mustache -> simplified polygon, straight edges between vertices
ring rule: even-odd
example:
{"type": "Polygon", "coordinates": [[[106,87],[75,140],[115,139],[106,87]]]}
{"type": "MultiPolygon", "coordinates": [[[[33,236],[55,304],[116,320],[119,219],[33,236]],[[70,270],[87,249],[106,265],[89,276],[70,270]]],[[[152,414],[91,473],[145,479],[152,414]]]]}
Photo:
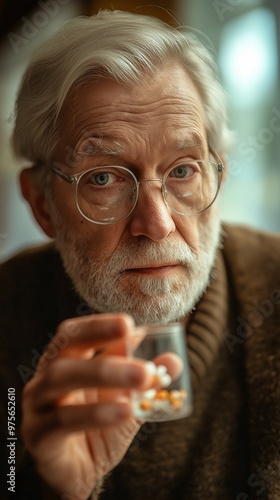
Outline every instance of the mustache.
{"type": "Polygon", "coordinates": [[[121,273],[125,270],[141,266],[148,266],[151,264],[177,263],[186,266],[195,264],[197,260],[197,256],[187,243],[176,241],[172,241],[159,243],[147,241],[132,241],[124,244],[116,249],[112,255],[97,264],[98,270],[106,268],[107,272],[109,269],[113,272],[121,273]]]}

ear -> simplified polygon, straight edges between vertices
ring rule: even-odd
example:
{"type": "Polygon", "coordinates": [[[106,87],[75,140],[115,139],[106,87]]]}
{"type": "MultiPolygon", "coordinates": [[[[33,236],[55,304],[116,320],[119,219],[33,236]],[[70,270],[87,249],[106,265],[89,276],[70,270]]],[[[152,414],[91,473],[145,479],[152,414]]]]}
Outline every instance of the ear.
{"type": "Polygon", "coordinates": [[[36,173],[37,166],[32,166],[23,170],[20,175],[20,181],[21,191],[24,197],[29,203],[35,218],[38,223],[47,236],[54,239],[55,232],[49,210],[48,204],[46,200],[45,194],[38,180],[36,173]]]}

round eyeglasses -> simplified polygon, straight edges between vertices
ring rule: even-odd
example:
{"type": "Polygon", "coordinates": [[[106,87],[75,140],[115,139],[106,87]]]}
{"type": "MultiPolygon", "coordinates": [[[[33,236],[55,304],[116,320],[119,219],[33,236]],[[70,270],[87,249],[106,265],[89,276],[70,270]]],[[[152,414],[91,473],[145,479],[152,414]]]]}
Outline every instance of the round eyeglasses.
{"type": "Polygon", "coordinates": [[[58,168],[56,161],[51,167],[53,172],[62,179],[73,186],[77,209],[85,219],[96,224],[107,225],[116,223],[125,219],[131,214],[137,203],[140,185],[149,182],[160,182],[163,199],[167,206],[176,213],[183,216],[192,216],[204,211],[212,205],[219,193],[224,166],[218,155],[210,151],[215,160],[189,160],[171,167],[165,173],[163,178],[146,179],[138,181],[134,173],[124,166],[98,166],[74,175],[67,175],[58,168]]]}

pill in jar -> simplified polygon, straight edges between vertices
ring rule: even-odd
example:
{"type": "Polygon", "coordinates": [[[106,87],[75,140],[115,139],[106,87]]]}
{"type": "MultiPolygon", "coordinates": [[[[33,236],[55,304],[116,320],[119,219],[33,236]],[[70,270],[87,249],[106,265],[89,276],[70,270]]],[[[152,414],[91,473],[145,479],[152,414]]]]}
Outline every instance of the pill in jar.
{"type": "Polygon", "coordinates": [[[167,372],[167,368],[163,365],[154,366],[155,373],[153,381],[154,388],[149,389],[146,391],[135,393],[133,399],[133,409],[134,415],[141,419],[157,420],[157,421],[169,419],[173,416],[175,418],[179,418],[187,402],[188,394],[186,390],[182,389],[177,390],[175,389],[168,390],[168,388],[171,384],[172,380],[170,376],[167,372]]]}

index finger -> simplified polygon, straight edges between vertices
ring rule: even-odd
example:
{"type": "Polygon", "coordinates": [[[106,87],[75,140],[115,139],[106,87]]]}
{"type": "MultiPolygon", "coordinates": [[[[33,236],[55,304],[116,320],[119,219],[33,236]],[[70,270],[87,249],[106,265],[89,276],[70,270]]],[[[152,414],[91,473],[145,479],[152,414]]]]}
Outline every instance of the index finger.
{"type": "Polygon", "coordinates": [[[115,342],[119,342],[123,339],[130,335],[134,328],[134,323],[132,318],[125,314],[101,314],[99,315],[92,315],[80,318],[74,318],[63,321],[59,326],[56,334],[50,342],[39,361],[37,368],[39,370],[47,363],[60,356],[87,358],[92,356],[97,350],[104,349],[106,345],[110,345],[115,342]]]}

